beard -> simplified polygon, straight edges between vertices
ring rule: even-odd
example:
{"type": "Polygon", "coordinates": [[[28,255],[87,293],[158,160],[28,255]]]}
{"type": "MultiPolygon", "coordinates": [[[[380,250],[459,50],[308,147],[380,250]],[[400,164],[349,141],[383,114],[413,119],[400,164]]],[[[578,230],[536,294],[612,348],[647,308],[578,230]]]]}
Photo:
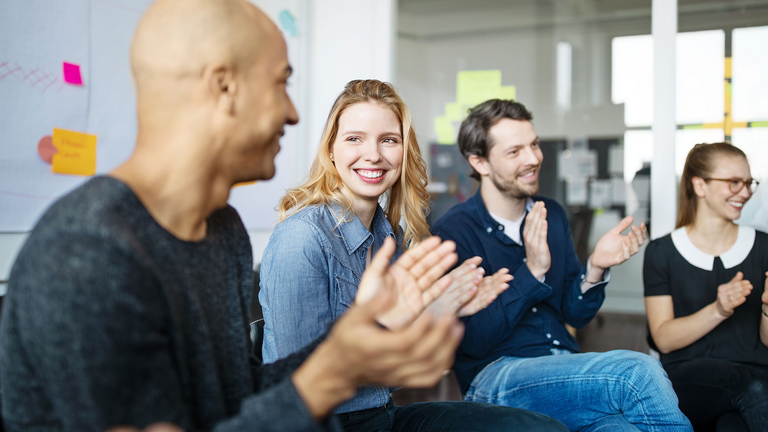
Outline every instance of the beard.
{"type": "Polygon", "coordinates": [[[509,198],[518,199],[526,198],[535,195],[539,191],[538,173],[540,167],[536,167],[537,173],[537,177],[535,182],[526,184],[519,182],[516,177],[511,179],[506,179],[500,176],[494,171],[491,172],[490,179],[498,191],[509,198]]]}

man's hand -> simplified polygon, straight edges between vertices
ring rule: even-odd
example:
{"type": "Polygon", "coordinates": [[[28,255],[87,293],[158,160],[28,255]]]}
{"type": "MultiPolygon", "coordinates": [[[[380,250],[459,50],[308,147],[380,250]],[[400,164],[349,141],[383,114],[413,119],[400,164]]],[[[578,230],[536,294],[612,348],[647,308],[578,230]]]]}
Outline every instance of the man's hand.
{"type": "MultiPolygon", "coordinates": [[[[484,269],[477,266],[482,262],[482,257],[474,257],[467,260],[444,277],[449,277],[452,281],[448,288],[433,302],[425,309],[437,316],[447,314],[455,314],[466,304],[475,297],[478,292],[478,285],[483,278],[484,269]]],[[[442,278],[436,282],[437,283],[442,283],[442,278]]]]}
{"type": "Polygon", "coordinates": [[[743,304],[746,300],[746,296],[750,294],[753,288],[751,282],[747,280],[743,280],[743,272],[738,272],[730,282],[718,286],[718,293],[716,303],[717,312],[723,317],[727,318],[733,315],[735,308],[743,304]]]}
{"type": "Polygon", "coordinates": [[[456,349],[463,335],[463,326],[454,316],[446,315],[436,320],[427,311],[407,328],[397,331],[382,329],[376,320],[395,303],[395,293],[388,287],[384,287],[376,296],[365,304],[352,306],[338,321],[327,338],[292,376],[293,383],[313,416],[318,419],[324,417],[338,404],[354,396],[358,387],[368,384],[375,384],[384,386],[429,387],[437,383],[445,370],[450,369],[456,349]]]}
{"type": "Polygon", "coordinates": [[[393,331],[408,326],[423,312],[425,308],[443,293],[452,282],[451,276],[441,277],[458,259],[455,253],[455,243],[449,241],[443,242],[437,237],[430,237],[406,252],[391,266],[388,265],[395,251],[394,241],[390,238],[386,239],[383,245],[374,257],[361,279],[355,303],[363,305],[389,288],[395,293],[395,304],[378,317],[378,322],[393,331]],[[435,283],[440,278],[439,282],[435,283]]]}
{"type": "Polygon", "coordinates": [[[617,225],[600,238],[592,255],[591,261],[591,265],[602,274],[602,271],[610,267],[621,264],[638,252],[640,248],[647,238],[647,229],[644,223],[640,223],[640,227],[632,226],[630,231],[627,236],[622,236],[621,232],[628,228],[634,220],[632,216],[627,216],[617,225]]]}
{"type": "Polygon", "coordinates": [[[540,201],[535,203],[526,218],[525,225],[523,231],[524,244],[526,252],[526,262],[529,269],[533,276],[539,279],[546,274],[550,267],[551,263],[551,258],[549,248],[547,242],[547,233],[548,227],[546,219],[547,211],[543,202],[540,201]]]}
{"type": "Polygon", "coordinates": [[[477,294],[472,298],[470,302],[464,305],[458,312],[458,317],[470,316],[486,308],[504,291],[509,287],[509,283],[513,278],[508,269],[503,268],[491,276],[484,277],[478,286],[477,294]]]}
{"type": "MultiPolygon", "coordinates": [[[[768,306],[768,272],[766,272],[766,280],[764,290],[764,292],[761,299],[764,306],[768,306]]],[[[765,307],[763,310],[766,311],[765,307]]]]}

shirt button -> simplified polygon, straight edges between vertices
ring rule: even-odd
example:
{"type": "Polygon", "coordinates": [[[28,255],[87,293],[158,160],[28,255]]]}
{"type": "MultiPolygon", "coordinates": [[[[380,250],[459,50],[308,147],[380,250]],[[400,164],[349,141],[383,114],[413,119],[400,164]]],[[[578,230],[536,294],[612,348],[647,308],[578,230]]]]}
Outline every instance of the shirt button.
{"type": "Polygon", "coordinates": [[[551,338],[551,334],[549,333],[547,333],[546,336],[549,340],[551,338]]]}
{"type": "Polygon", "coordinates": [[[582,300],[583,298],[582,294],[581,296],[580,294],[578,297],[578,300],[582,300]]]}
{"type": "Polygon", "coordinates": [[[532,310],[533,313],[536,313],[537,312],[537,308],[535,307],[533,307],[532,310]]]}
{"type": "Polygon", "coordinates": [[[504,226],[502,225],[498,225],[497,229],[500,230],[504,230],[504,226]]]}
{"type": "Polygon", "coordinates": [[[523,260],[523,262],[527,262],[527,258],[523,258],[522,262],[523,260]]]}
{"type": "Polygon", "coordinates": [[[560,342],[557,340],[553,340],[552,344],[553,343],[555,345],[560,345],[560,342]]]}
{"type": "Polygon", "coordinates": [[[488,227],[487,230],[488,233],[491,233],[492,232],[492,228],[490,227],[488,227]]]}
{"type": "Polygon", "coordinates": [[[581,276],[582,281],[583,280],[585,280],[585,276],[583,273],[581,276]]]}

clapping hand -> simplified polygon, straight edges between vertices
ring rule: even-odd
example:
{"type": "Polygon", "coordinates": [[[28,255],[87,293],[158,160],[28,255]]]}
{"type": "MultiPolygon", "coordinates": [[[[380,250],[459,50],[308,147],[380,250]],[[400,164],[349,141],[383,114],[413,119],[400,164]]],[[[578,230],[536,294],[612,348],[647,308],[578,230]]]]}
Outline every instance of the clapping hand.
{"type": "Polygon", "coordinates": [[[408,326],[437,298],[448,288],[452,281],[451,276],[441,277],[456,263],[455,243],[448,241],[443,242],[437,237],[431,237],[405,252],[392,266],[388,265],[395,250],[394,242],[390,237],[376,254],[362,277],[355,300],[356,304],[365,304],[384,290],[391,289],[395,296],[394,305],[378,317],[378,322],[391,330],[395,330],[408,326]]]}
{"type": "Polygon", "coordinates": [[[525,225],[523,231],[523,235],[526,253],[526,262],[529,269],[533,276],[539,279],[546,274],[550,267],[551,263],[551,258],[547,240],[548,227],[546,217],[547,211],[542,201],[535,203],[526,217],[525,225]]]}
{"type": "Polygon", "coordinates": [[[725,318],[730,317],[734,312],[735,308],[743,304],[746,300],[746,296],[750,294],[753,288],[751,282],[743,279],[743,272],[738,272],[730,282],[718,286],[718,291],[716,303],[717,311],[725,318]]]}
{"type": "MultiPolygon", "coordinates": [[[[766,272],[766,279],[765,283],[764,292],[762,296],[762,301],[763,305],[768,305],[768,272],[766,272]]],[[[766,310],[764,309],[763,309],[764,311],[766,310]]]]}
{"type": "Polygon", "coordinates": [[[603,270],[613,266],[621,264],[637,253],[642,245],[647,240],[647,228],[643,222],[638,226],[632,226],[630,231],[626,236],[622,236],[621,232],[630,227],[634,219],[632,216],[627,216],[617,225],[600,238],[593,253],[591,262],[592,266],[603,270]]]}
{"type": "Polygon", "coordinates": [[[509,282],[514,278],[509,272],[508,268],[502,268],[491,276],[484,277],[478,286],[477,294],[472,298],[470,302],[464,305],[458,312],[458,317],[470,316],[486,308],[504,291],[509,287],[509,282]]]}

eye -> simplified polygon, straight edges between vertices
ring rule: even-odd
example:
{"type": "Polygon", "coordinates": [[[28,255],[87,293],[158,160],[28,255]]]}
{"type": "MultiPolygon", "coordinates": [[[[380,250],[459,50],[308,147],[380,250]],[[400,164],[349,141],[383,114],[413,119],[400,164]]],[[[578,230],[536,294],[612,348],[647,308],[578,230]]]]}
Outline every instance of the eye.
{"type": "Polygon", "coordinates": [[[399,144],[399,140],[398,139],[393,137],[389,137],[384,139],[383,142],[393,144],[399,144]]]}
{"type": "Polygon", "coordinates": [[[355,136],[350,136],[346,138],[346,141],[361,142],[361,139],[359,137],[355,136]]]}
{"type": "Polygon", "coordinates": [[[531,145],[531,147],[536,148],[540,147],[539,146],[539,142],[537,141],[535,142],[531,145]]]}

